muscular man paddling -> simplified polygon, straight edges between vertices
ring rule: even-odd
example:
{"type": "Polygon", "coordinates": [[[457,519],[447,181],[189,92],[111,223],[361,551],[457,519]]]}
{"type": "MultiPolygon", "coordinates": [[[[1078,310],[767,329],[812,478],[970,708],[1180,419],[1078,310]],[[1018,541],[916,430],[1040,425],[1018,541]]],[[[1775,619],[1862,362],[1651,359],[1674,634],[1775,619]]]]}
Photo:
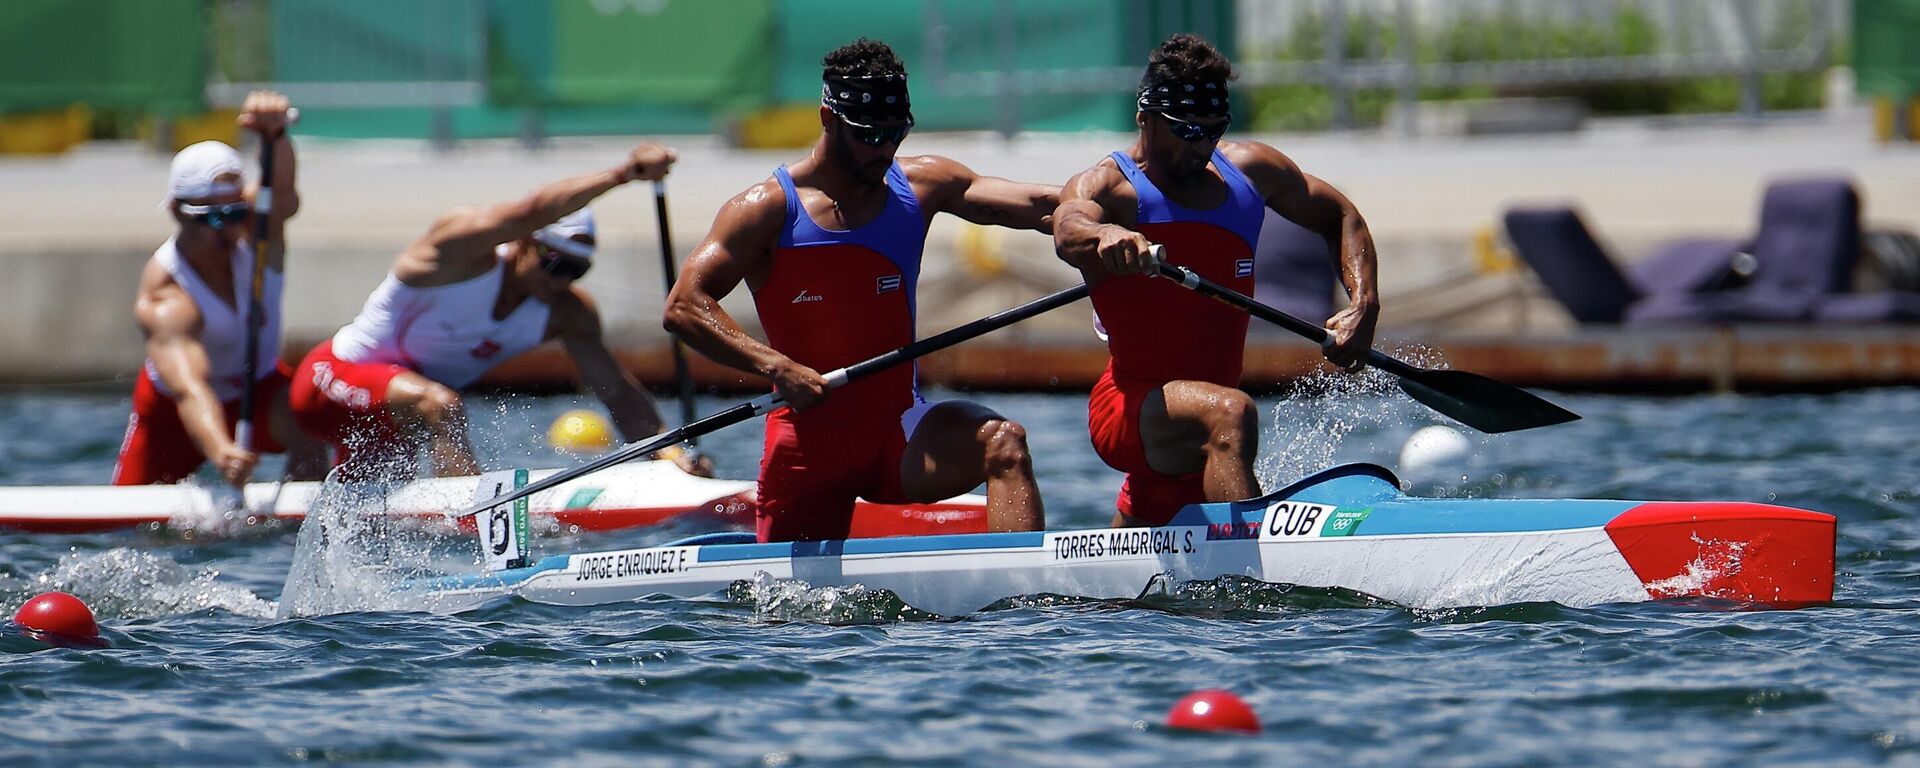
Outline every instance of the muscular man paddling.
{"type": "Polygon", "coordinates": [[[261,91],[247,97],[239,118],[240,126],[260,134],[263,150],[274,152],[271,214],[263,302],[265,322],[256,351],[256,381],[243,382],[247,348],[246,322],[254,262],[251,202],[257,191],[242,189],[242,159],[232,147],[213,140],[183,148],[171,163],[167,206],[178,231],[155,252],[142,273],[134,307],[137,322],[146,339],[147,358],[134,388],[133,407],[112,480],[115,485],[171,483],[184,479],[210,458],[223,480],[237,486],[249,480],[261,453],[290,452],[289,476],[316,478],[324,468],[323,448],[295,427],[287,407],[288,368],[279,358],[282,290],[286,247],[284,224],[299,208],[294,150],[285,137],[289,104],[283,95],[261,91]],[[234,435],[244,388],[252,387],[256,445],[238,445],[234,435]]]}
{"type": "Polygon", "coordinates": [[[1109,345],[1110,363],[1091,394],[1089,424],[1093,444],[1103,461],[1125,473],[1115,525],[1165,524],[1185,503],[1247,499],[1260,494],[1252,463],[1258,448],[1258,415],[1250,398],[1238,389],[1249,317],[1237,310],[1153,277],[1152,244],[1163,244],[1166,260],[1248,295],[1253,294],[1253,251],[1266,207],[1322,235],[1337,258],[1351,305],[1325,322],[1332,339],[1325,356],[1342,367],[1357,368],[1371,343],[1378,311],[1374,246],[1365,222],[1352,204],[1330,185],[1301,171],[1286,155],[1258,141],[1220,142],[1229,124],[1227,83],[1233,76],[1231,64],[1206,40],[1185,34],[1173,36],[1153,51],[1138,94],[1137,142],[1068,181],[1055,219],[1057,252],[1083,273],[1109,345]]]}
{"type": "Polygon", "coordinates": [[[411,477],[420,446],[427,446],[435,475],[478,474],[459,391],[496,365],[549,339],[560,338],[587,386],[607,405],[618,428],[629,441],[655,435],[663,425],[652,399],[615,359],[603,341],[600,316],[588,293],[573,283],[591,268],[597,233],[587,202],[628,181],[663,179],[676,155],[666,147],[644,143],[615,168],[556,181],[517,201],[449,211],[397,257],[388,276],[374,291],[355,320],[306,355],[293,379],[291,401],[300,425],[336,444],[336,461],[353,477],[411,477]]]}
{"type": "Polygon", "coordinates": [[[669,299],[664,325],[697,350],[731,367],[767,376],[789,407],[770,413],[759,481],[758,535],[764,541],[846,538],[856,497],[886,503],[937,501],[987,483],[989,528],[998,531],[1039,529],[1045,520],[1021,426],[983,406],[958,400],[929,405],[918,397],[914,368],[899,366],[832,391],[821,374],[913,342],[915,290],[927,227],[934,214],[945,211],[975,222],[1048,232],[1057,189],[980,176],[953,160],[938,156],[894,157],[912,125],[905,68],[885,44],[861,38],[826,55],[820,137],[807,157],[729,200],[684,268],[669,299]],[[767,343],[748,336],[717,303],[744,280],[752,292],[767,343]]]}

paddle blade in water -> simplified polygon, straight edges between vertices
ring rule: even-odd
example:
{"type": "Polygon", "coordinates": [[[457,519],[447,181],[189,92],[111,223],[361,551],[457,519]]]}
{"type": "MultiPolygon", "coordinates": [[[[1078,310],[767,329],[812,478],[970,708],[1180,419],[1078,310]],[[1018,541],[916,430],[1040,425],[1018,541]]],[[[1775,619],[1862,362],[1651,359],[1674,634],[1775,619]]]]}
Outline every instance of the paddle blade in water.
{"type": "Polygon", "coordinates": [[[1580,416],[1519,388],[1464,371],[1415,369],[1417,373],[1401,376],[1400,387],[1413,399],[1474,429],[1492,434],[1542,427],[1578,420],[1580,416]]]}

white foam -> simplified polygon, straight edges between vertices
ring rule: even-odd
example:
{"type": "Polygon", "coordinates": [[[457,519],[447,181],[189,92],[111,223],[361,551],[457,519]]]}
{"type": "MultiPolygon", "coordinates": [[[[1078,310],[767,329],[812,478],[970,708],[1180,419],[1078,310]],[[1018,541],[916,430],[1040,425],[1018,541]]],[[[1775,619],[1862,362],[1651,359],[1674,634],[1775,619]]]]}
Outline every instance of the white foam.
{"type": "Polygon", "coordinates": [[[24,580],[20,587],[27,592],[60,591],[70,593],[87,603],[98,615],[125,618],[173,615],[212,609],[249,617],[266,618],[274,616],[274,604],[239,585],[220,581],[217,569],[193,570],[159,554],[130,548],[116,548],[97,552],[73,552],[64,556],[53,568],[24,580]]]}

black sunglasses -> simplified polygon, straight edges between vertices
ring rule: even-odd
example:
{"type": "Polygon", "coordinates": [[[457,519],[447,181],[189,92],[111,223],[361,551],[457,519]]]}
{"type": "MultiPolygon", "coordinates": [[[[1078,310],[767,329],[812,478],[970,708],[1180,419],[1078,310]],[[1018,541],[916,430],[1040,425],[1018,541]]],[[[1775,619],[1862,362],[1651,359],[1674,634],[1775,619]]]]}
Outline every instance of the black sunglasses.
{"type": "Polygon", "coordinates": [[[898,144],[907,136],[914,124],[910,116],[904,123],[885,126],[863,125],[851,121],[847,117],[836,112],[841,121],[853,130],[854,137],[863,144],[876,147],[891,143],[898,144]]]}
{"type": "Polygon", "coordinates": [[[229,225],[246,222],[251,214],[250,205],[242,200],[230,203],[207,205],[179,204],[178,210],[192,220],[216,230],[222,229],[229,225]]]}
{"type": "Polygon", "coordinates": [[[1232,122],[1230,116],[1212,125],[1183,120],[1164,113],[1159,113],[1168,123],[1175,136],[1186,142],[1194,142],[1204,139],[1217,140],[1224,136],[1232,122]]]}
{"type": "Polygon", "coordinates": [[[548,274],[558,278],[570,280],[580,280],[590,269],[593,262],[589,259],[559,252],[543,244],[536,243],[541,269],[548,274]]]}

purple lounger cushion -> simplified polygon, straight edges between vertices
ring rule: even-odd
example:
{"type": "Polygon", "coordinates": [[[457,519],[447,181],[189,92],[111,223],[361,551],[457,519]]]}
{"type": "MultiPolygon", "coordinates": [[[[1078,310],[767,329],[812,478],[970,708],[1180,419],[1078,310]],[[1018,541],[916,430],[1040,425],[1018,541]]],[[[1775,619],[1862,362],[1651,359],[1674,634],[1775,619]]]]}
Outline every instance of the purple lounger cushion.
{"type": "Polygon", "coordinates": [[[1747,244],[1739,240],[1696,238],[1665,243],[1652,255],[1628,268],[1630,279],[1644,295],[1698,293],[1721,289],[1732,276],[1732,262],[1735,254],[1745,249],[1747,244]]]}
{"type": "Polygon", "coordinates": [[[1812,317],[1818,298],[1807,294],[1762,289],[1694,294],[1660,294],[1636,303],[1627,311],[1626,320],[1629,324],[1773,323],[1806,321],[1812,317]]]}
{"type": "Polygon", "coordinates": [[[1920,293],[1898,291],[1868,294],[1840,295],[1823,298],[1815,308],[1814,318],[1818,321],[1836,323],[1909,323],[1920,322],[1920,293]]]}
{"type": "Polygon", "coordinates": [[[1593,237],[1576,212],[1567,207],[1510,209],[1504,217],[1510,241],[1553,296],[1581,323],[1617,323],[1625,316],[1628,306],[1641,297],[1640,291],[1625,278],[1593,237]]]}
{"type": "Polygon", "coordinates": [[[1760,225],[1752,251],[1758,264],[1749,285],[1809,294],[1837,294],[1850,290],[1851,274],[1861,250],[1858,197],[1849,181],[1842,179],[1811,179],[1776,183],[1768,187],[1763,202],[1760,225]]]}

